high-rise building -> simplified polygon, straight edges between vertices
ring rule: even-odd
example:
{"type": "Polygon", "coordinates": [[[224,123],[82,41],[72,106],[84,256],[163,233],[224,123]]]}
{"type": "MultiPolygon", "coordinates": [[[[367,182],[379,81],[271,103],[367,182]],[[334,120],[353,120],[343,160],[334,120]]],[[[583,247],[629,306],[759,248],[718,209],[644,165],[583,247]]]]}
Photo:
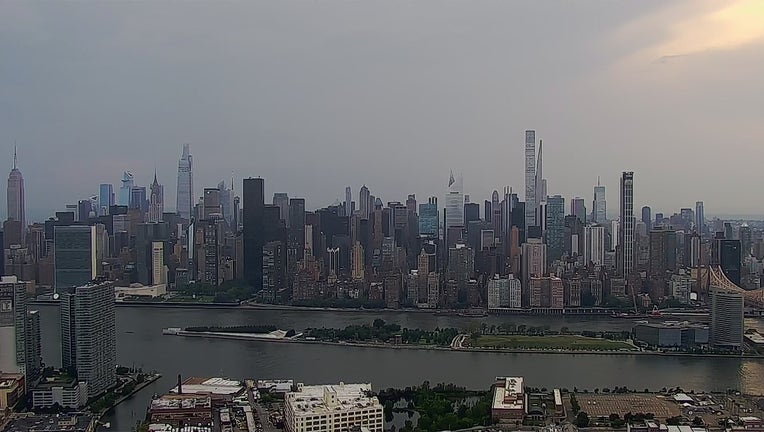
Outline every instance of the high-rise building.
{"type": "Polygon", "coordinates": [[[745,222],[740,225],[738,233],[741,246],[741,256],[746,257],[751,254],[752,246],[752,230],[750,226],[745,222]]]}
{"type": "Polygon", "coordinates": [[[634,246],[635,224],[633,208],[633,172],[623,172],[620,184],[620,222],[619,245],[621,248],[621,262],[619,266],[623,276],[627,278],[630,276],[634,267],[634,246]]]}
{"type": "Polygon", "coordinates": [[[289,228],[289,198],[287,193],[274,193],[272,201],[273,205],[279,208],[280,219],[284,221],[289,228]]]}
{"type": "Polygon", "coordinates": [[[451,172],[448,185],[448,191],[446,197],[445,207],[446,215],[445,214],[446,222],[445,229],[456,227],[464,227],[464,211],[463,207],[464,203],[463,192],[463,180],[461,176],[455,178],[452,171],[451,172]]]}
{"type": "Polygon", "coordinates": [[[243,180],[243,227],[244,277],[247,283],[251,285],[256,292],[262,290],[263,279],[262,268],[264,237],[264,180],[260,178],[249,178],[243,180]]]}
{"type": "Polygon", "coordinates": [[[121,185],[119,190],[119,194],[118,205],[125,206],[130,206],[133,186],[134,186],[134,176],[130,171],[125,171],[121,180],[121,185]]]}
{"type": "Polygon", "coordinates": [[[183,144],[182,154],[178,164],[177,192],[176,207],[176,212],[183,218],[187,220],[191,219],[193,211],[193,202],[194,198],[193,185],[193,159],[189,149],[189,144],[183,144]]]}
{"type": "Polygon", "coordinates": [[[579,197],[574,197],[571,202],[571,214],[577,217],[584,225],[587,221],[586,210],[584,199],[579,197]]]}
{"type": "Polygon", "coordinates": [[[223,219],[223,216],[221,202],[221,194],[219,189],[215,188],[204,188],[202,200],[202,210],[201,219],[206,220],[212,220],[223,219]]]}
{"type": "Polygon", "coordinates": [[[464,211],[465,217],[464,216],[465,224],[469,224],[469,222],[474,221],[480,221],[480,211],[478,203],[465,203],[464,207],[464,211]]]}
{"type": "Polygon", "coordinates": [[[233,179],[230,188],[228,188],[224,180],[218,183],[217,188],[219,192],[221,210],[223,219],[225,220],[229,227],[233,227],[234,217],[234,202],[233,179]]]}
{"type": "Polygon", "coordinates": [[[8,178],[7,191],[7,220],[13,220],[18,221],[22,231],[19,235],[22,239],[24,237],[23,232],[26,228],[25,211],[24,178],[17,166],[17,155],[14,147],[13,166],[8,178]]]}
{"type": "Polygon", "coordinates": [[[522,287],[527,288],[530,277],[540,277],[545,275],[547,270],[547,246],[542,243],[541,239],[531,238],[526,240],[528,241],[522,244],[521,249],[522,287]]]}
{"type": "Polygon", "coordinates": [[[364,248],[359,241],[356,241],[352,249],[352,278],[355,280],[365,280],[364,248]]]}
{"type": "Polygon", "coordinates": [[[564,241],[565,235],[565,212],[564,199],[561,195],[557,195],[547,198],[546,205],[546,229],[545,236],[547,247],[547,255],[548,263],[558,260],[562,257],[565,247],[564,241]]]}
{"type": "Polygon", "coordinates": [[[345,207],[344,214],[346,216],[351,216],[353,211],[352,204],[352,190],[350,186],[345,187],[345,204],[344,209],[345,207]]]}
{"type": "Polygon", "coordinates": [[[738,286],[741,284],[742,248],[740,240],[725,239],[714,239],[712,246],[712,265],[719,265],[728,279],[738,286]]]}
{"type": "Polygon", "coordinates": [[[744,299],[741,293],[728,291],[721,289],[717,287],[711,286],[710,290],[711,302],[711,310],[710,343],[713,347],[734,350],[742,350],[744,332],[744,299]]]}
{"type": "Polygon", "coordinates": [[[0,280],[0,371],[8,373],[17,373],[26,374],[27,368],[27,302],[26,283],[18,280],[16,276],[3,276],[0,280]]]}
{"type": "Polygon", "coordinates": [[[95,279],[97,275],[97,249],[96,226],[89,226],[73,225],[69,226],[54,226],[54,285],[57,293],[66,288],[83,285],[95,279]]]}
{"type": "Polygon", "coordinates": [[[537,205],[536,198],[537,194],[536,189],[536,173],[535,130],[526,130],[525,133],[525,224],[526,230],[533,226],[536,226],[536,213],[537,205]]]}
{"type": "Polygon", "coordinates": [[[306,242],[306,223],[305,198],[293,198],[289,200],[288,215],[288,259],[290,272],[295,269],[294,264],[303,259],[305,254],[306,242]]]}
{"type": "MultiPolygon", "coordinates": [[[[146,187],[133,186],[131,190],[130,200],[129,205],[129,209],[137,209],[140,211],[141,221],[148,212],[149,203],[148,200],[146,187]]],[[[79,221],[88,221],[88,216],[86,212],[79,212],[79,221]]]]}
{"type": "Polygon", "coordinates": [[[665,229],[655,229],[649,232],[649,265],[650,275],[657,276],[665,276],[667,272],[674,272],[677,268],[677,240],[676,231],[667,228],[665,229]]]}
{"type": "Polygon", "coordinates": [[[373,210],[373,203],[370,202],[370,192],[365,183],[361,188],[359,194],[359,207],[361,215],[361,219],[369,219],[370,215],[373,210]]]}
{"type": "Polygon", "coordinates": [[[598,181],[596,186],[594,188],[593,213],[593,221],[596,223],[602,224],[607,221],[606,208],[606,193],[605,186],[600,185],[600,181],[598,176],[598,181]]]}
{"type": "Polygon", "coordinates": [[[437,201],[437,197],[430,197],[427,203],[419,204],[419,236],[431,238],[437,237],[439,224],[437,201]]]}
{"type": "Polygon", "coordinates": [[[591,263],[596,266],[602,266],[604,263],[605,241],[605,230],[603,226],[597,225],[588,225],[584,227],[584,240],[585,244],[584,249],[584,261],[586,264],[591,263]]]}
{"type": "Polygon", "coordinates": [[[149,203],[148,222],[158,222],[162,220],[164,211],[163,185],[158,183],[156,172],[152,183],[150,186],[150,196],[149,203]]]}
{"type": "Polygon", "coordinates": [[[164,263],[159,267],[154,266],[155,262],[154,255],[155,242],[162,243],[169,240],[170,236],[170,228],[166,222],[156,222],[152,223],[144,223],[136,225],[135,239],[135,243],[134,247],[136,260],[135,266],[137,275],[137,282],[146,285],[157,284],[154,282],[155,272],[163,272],[164,263]]]}
{"type": "Polygon", "coordinates": [[[646,232],[650,232],[652,229],[652,223],[651,208],[648,206],[643,206],[641,210],[642,217],[641,221],[645,224],[646,232]]]}
{"type": "Polygon", "coordinates": [[[540,227],[543,223],[545,212],[542,207],[542,203],[545,203],[547,199],[547,185],[546,180],[543,176],[543,161],[542,157],[543,149],[543,141],[539,139],[539,144],[537,157],[535,179],[535,186],[536,198],[535,203],[537,208],[536,211],[536,225],[540,227]]]}
{"type": "Polygon", "coordinates": [[[114,285],[110,281],[101,283],[91,283],[69,288],[61,296],[60,310],[62,334],[62,364],[63,368],[75,373],[79,380],[87,382],[89,396],[99,395],[116,384],[116,333],[114,300],[115,296],[114,285]]]}
{"type": "Polygon", "coordinates": [[[706,228],[706,224],[704,212],[704,205],[703,201],[696,201],[695,217],[696,219],[695,223],[696,231],[701,235],[705,234],[706,228]]]}
{"type": "Polygon", "coordinates": [[[286,256],[283,243],[280,241],[269,241],[263,247],[263,293],[271,300],[275,300],[278,292],[286,287],[286,256]]]}
{"type": "Polygon", "coordinates": [[[98,215],[101,216],[109,215],[109,208],[115,204],[115,200],[113,188],[113,185],[104,183],[99,185],[98,211],[98,215]]]}
{"type": "Polygon", "coordinates": [[[154,285],[159,285],[166,284],[166,270],[164,262],[164,242],[158,241],[154,241],[152,244],[152,274],[151,283],[154,285]]]}

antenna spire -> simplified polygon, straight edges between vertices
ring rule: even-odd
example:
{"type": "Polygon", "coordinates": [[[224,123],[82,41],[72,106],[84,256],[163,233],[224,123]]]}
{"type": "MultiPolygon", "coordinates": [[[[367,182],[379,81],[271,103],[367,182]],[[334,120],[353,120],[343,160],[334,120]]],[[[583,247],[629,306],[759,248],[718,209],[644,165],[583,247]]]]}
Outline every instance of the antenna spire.
{"type": "Polygon", "coordinates": [[[14,140],[14,146],[13,165],[13,169],[15,170],[17,167],[17,149],[16,140],[14,140]]]}

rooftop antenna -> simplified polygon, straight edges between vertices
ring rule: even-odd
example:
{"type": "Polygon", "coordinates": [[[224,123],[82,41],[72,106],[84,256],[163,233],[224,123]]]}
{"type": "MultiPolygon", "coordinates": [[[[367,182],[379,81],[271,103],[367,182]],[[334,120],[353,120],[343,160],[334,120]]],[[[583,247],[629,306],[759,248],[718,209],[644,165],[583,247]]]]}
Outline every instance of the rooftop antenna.
{"type": "Polygon", "coordinates": [[[13,165],[13,169],[15,170],[17,167],[17,147],[16,140],[14,140],[14,146],[13,165]]]}
{"type": "Polygon", "coordinates": [[[600,176],[598,176],[597,182],[597,186],[600,186],[600,176]]]}

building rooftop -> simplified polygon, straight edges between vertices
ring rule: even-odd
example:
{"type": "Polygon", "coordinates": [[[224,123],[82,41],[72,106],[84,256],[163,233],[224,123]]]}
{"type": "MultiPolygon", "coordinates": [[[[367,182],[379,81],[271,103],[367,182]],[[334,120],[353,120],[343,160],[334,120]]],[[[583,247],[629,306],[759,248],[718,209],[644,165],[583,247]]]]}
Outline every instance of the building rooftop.
{"type": "MultiPolygon", "coordinates": [[[[224,378],[205,378],[193,377],[185,380],[182,384],[182,390],[183,394],[208,394],[225,396],[237,394],[245,390],[240,381],[231,380],[224,378]]],[[[177,394],[178,390],[177,385],[169,392],[177,394]]]]}
{"type": "Polygon", "coordinates": [[[340,383],[336,385],[327,385],[305,386],[298,383],[298,391],[287,393],[285,398],[286,402],[291,405],[295,413],[304,413],[321,414],[335,411],[348,410],[360,408],[383,408],[376,396],[370,396],[372,389],[371,384],[348,384],[340,383]]]}
{"type": "Polygon", "coordinates": [[[759,333],[748,333],[744,335],[746,339],[755,344],[764,344],[764,336],[763,336],[759,333]]]}
{"type": "Polygon", "coordinates": [[[150,411],[165,410],[194,409],[210,409],[212,405],[210,396],[206,396],[186,394],[179,395],[175,394],[165,395],[151,401],[150,411]]]}
{"type": "Polygon", "coordinates": [[[520,410],[524,409],[524,401],[523,388],[524,379],[521,377],[497,377],[497,383],[494,389],[493,405],[492,409],[515,410],[520,410]]]}
{"type": "Polygon", "coordinates": [[[61,414],[51,415],[45,415],[26,414],[19,415],[12,420],[6,430],[17,432],[85,432],[90,430],[91,424],[94,420],[91,416],[82,414],[76,415],[65,415],[61,414]]]}

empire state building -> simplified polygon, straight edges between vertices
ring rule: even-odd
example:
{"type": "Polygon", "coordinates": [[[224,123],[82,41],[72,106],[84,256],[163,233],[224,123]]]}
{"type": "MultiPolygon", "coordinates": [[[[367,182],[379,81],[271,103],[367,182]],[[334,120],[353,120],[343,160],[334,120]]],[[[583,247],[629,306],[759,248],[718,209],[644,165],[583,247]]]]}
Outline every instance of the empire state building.
{"type": "Polygon", "coordinates": [[[12,235],[14,239],[23,240],[23,233],[26,227],[25,216],[24,182],[22,174],[17,165],[17,159],[16,150],[14,149],[13,167],[8,177],[7,192],[7,220],[17,222],[14,224],[6,224],[12,226],[14,231],[18,230],[18,232],[8,233],[5,235],[12,235]]]}

